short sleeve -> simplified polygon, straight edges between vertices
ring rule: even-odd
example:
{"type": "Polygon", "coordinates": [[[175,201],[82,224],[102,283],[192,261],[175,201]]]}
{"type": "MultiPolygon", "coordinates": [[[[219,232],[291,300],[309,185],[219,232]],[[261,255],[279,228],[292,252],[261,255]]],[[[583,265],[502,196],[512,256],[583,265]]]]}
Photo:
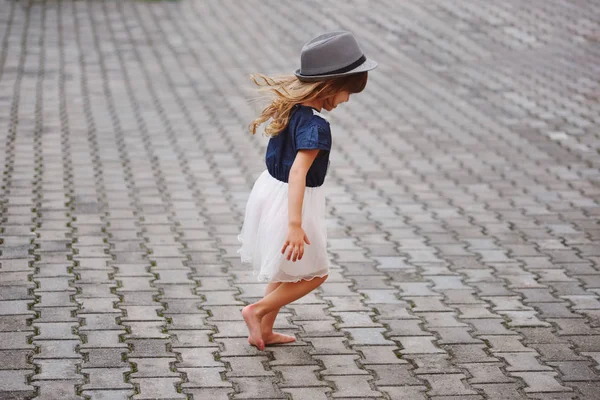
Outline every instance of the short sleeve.
{"type": "Polygon", "coordinates": [[[300,127],[296,132],[295,139],[296,149],[301,150],[320,149],[318,150],[330,151],[332,142],[330,128],[327,126],[323,126],[317,123],[312,123],[305,127],[300,127]]]}

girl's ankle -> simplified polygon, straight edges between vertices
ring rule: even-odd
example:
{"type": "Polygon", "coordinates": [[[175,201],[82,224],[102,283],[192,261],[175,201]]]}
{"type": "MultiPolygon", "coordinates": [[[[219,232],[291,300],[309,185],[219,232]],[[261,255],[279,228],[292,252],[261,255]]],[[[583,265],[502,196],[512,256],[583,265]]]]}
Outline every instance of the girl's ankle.
{"type": "Polygon", "coordinates": [[[265,312],[261,306],[259,305],[261,304],[254,303],[247,306],[251,312],[255,314],[259,319],[261,319],[269,312],[265,312]]]}

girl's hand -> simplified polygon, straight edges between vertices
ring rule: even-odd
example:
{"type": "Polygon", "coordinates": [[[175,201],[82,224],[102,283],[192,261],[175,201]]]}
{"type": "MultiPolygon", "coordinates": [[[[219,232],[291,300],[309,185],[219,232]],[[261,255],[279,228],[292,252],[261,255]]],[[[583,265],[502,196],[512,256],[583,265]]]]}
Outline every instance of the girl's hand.
{"type": "Polygon", "coordinates": [[[301,226],[297,225],[290,225],[288,228],[288,232],[286,240],[281,251],[282,254],[285,254],[287,248],[289,247],[289,251],[286,258],[294,262],[302,259],[304,252],[304,243],[310,245],[310,241],[301,226]]]}

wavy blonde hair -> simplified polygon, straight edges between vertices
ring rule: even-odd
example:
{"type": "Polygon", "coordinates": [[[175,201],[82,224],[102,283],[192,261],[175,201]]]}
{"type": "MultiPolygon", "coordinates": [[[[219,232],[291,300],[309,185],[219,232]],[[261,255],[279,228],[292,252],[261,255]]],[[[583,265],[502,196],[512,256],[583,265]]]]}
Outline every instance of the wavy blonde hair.
{"type": "Polygon", "coordinates": [[[272,99],[269,105],[264,108],[259,116],[249,124],[250,133],[255,134],[258,127],[267,121],[272,120],[265,128],[265,135],[274,136],[281,132],[288,124],[293,107],[297,104],[317,99],[325,99],[334,96],[340,92],[347,91],[352,94],[361,92],[365,88],[368,77],[367,71],[337,78],[314,82],[303,82],[293,75],[270,77],[260,74],[251,75],[251,79],[259,87],[259,91],[268,94],[272,99]]]}

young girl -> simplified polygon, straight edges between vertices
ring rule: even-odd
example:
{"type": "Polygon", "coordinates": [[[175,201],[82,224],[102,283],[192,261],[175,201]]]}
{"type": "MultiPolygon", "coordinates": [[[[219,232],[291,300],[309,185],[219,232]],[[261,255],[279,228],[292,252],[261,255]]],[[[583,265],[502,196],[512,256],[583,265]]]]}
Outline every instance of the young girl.
{"type": "Polygon", "coordinates": [[[244,308],[241,313],[249,329],[249,343],[263,351],[265,345],[293,342],[295,337],[273,332],[273,326],[280,308],[304,296],[322,284],[328,276],[328,259],[326,249],[325,200],[322,186],[327,171],[332,140],[329,123],[319,114],[323,109],[330,111],[348,100],[351,94],[361,92],[367,84],[367,72],[378,65],[365,57],[353,35],[345,30],[322,34],[305,44],[301,53],[301,67],[294,75],[277,78],[255,75],[252,80],[263,90],[274,94],[274,99],[249,126],[253,135],[260,124],[271,120],[264,130],[270,137],[266,155],[266,169],[256,181],[248,200],[243,228],[239,238],[242,244],[239,252],[243,262],[252,264],[259,281],[268,281],[265,295],[261,300],[244,308]]]}

